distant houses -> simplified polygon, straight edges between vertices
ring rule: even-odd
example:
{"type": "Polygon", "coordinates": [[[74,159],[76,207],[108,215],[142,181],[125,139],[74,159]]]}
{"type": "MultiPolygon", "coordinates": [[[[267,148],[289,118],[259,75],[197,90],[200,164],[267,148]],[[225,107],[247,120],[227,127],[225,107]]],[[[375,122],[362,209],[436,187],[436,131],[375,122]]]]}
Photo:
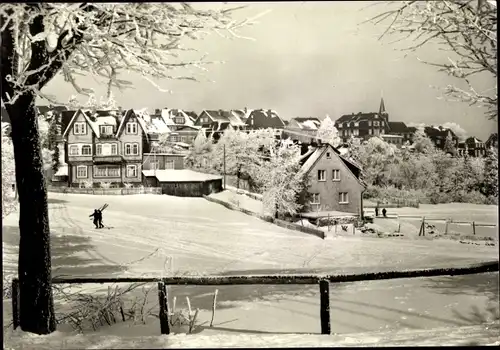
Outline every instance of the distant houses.
{"type": "Polygon", "coordinates": [[[485,143],[477,138],[472,136],[463,141],[458,144],[458,155],[462,156],[467,155],[471,157],[484,157],[486,154],[487,147],[485,143]]]}
{"type": "Polygon", "coordinates": [[[310,143],[317,140],[318,131],[322,122],[317,118],[312,117],[306,118],[297,117],[291,119],[285,126],[283,133],[283,138],[289,138],[294,141],[302,143],[310,143]]]}

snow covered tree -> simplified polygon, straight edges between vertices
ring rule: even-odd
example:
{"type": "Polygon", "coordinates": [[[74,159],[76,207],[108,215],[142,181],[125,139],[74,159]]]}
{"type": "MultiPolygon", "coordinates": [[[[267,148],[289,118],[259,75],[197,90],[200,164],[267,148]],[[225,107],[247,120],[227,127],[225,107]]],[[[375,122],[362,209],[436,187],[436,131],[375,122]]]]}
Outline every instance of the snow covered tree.
{"type": "Polygon", "coordinates": [[[452,156],[456,156],[457,154],[457,150],[454,143],[453,139],[451,135],[448,135],[446,138],[443,150],[444,150],[445,153],[448,153],[452,155],[452,156]]]}
{"type": "Polygon", "coordinates": [[[415,133],[413,137],[413,145],[416,152],[426,154],[430,154],[434,152],[435,148],[434,144],[430,138],[426,135],[423,128],[418,128],[415,133]]]}
{"type": "Polygon", "coordinates": [[[465,129],[464,129],[458,124],[454,122],[447,122],[441,125],[441,126],[446,129],[449,129],[456,135],[459,140],[460,141],[464,141],[467,137],[467,133],[465,129]]]}
{"type": "Polygon", "coordinates": [[[207,157],[207,156],[212,150],[213,144],[211,139],[207,138],[204,130],[200,130],[194,140],[190,152],[186,158],[186,163],[191,167],[198,168],[204,166],[202,163],[202,159],[207,157]]]}
{"type": "Polygon", "coordinates": [[[458,0],[456,1],[428,1],[390,2],[390,9],[370,19],[369,22],[378,24],[388,19],[390,24],[380,37],[380,39],[388,34],[397,37],[397,42],[406,39],[414,40],[414,44],[406,48],[407,51],[416,51],[422,46],[435,44],[441,49],[449,52],[445,60],[438,62],[423,62],[436,67],[450,76],[455,77],[460,84],[446,86],[444,93],[451,98],[466,102],[472,105],[484,106],[487,110],[487,117],[496,120],[498,111],[497,104],[497,10],[496,1],[476,0],[458,0]],[[475,79],[479,76],[489,76],[491,83],[491,88],[482,91],[475,87],[475,79]],[[461,89],[459,85],[466,85],[469,89],[461,89]]]}
{"type": "Polygon", "coordinates": [[[12,186],[15,182],[15,173],[14,158],[13,147],[12,142],[10,138],[7,134],[6,127],[3,126],[1,138],[2,142],[1,152],[2,164],[2,218],[8,215],[14,210],[16,205],[15,196],[13,192],[12,186]]]}
{"type": "Polygon", "coordinates": [[[364,179],[367,183],[378,186],[387,185],[388,183],[388,178],[390,177],[391,165],[396,160],[396,148],[377,137],[372,137],[360,147],[357,155],[359,163],[363,169],[364,179]]]}
{"type": "Polygon", "coordinates": [[[304,190],[305,182],[303,175],[300,174],[300,146],[282,141],[272,149],[270,160],[262,163],[259,173],[259,180],[262,184],[264,209],[269,212],[273,213],[276,218],[283,215],[294,215],[300,210],[301,206],[297,200],[300,193],[304,190]]]}
{"type": "Polygon", "coordinates": [[[488,149],[485,161],[484,170],[484,188],[483,193],[487,196],[494,198],[498,198],[498,148],[492,147],[488,149]]]}
{"type": "Polygon", "coordinates": [[[322,121],[317,133],[318,138],[322,140],[322,142],[328,143],[335,147],[339,146],[341,142],[341,138],[339,136],[338,131],[334,123],[330,117],[326,116],[322,121]]]}
{"type": "Polygon", "coordinates": [[[253,23],[253,19],[238,21],[231,19],[232,9],[210,10],[199,10],[188,4],[166,3],[45,3],[5,3],[0,6],[2,48],[1,53],[1,98],[10,116],[20,208],[20,239],[18,272],[20,283],[20,325],[22,330],[39,334],[47,334],[55,331],[55,323],[51,283],[50,233],[48,218],[47,197],[43,174],[43,165],[39,129],[35,109],[35,98],[40,97],[56,103],[55,98],[43,93],[43,89],[59,72],[81,94],[88,94],[93,91],[78,84],[76,74],[91,76],[119,89],[132,86],[131,82],[120,78],[123,72],[131,72],[144,79],[161,89],[155,81],[173,79],[196,80],[188,69],[197,68],[207,62],[203,60],[189,60],[178,54],[191,49],[180,42],[186,39],[197,39],[211,31],[228,33],[234,37],[236,28],[253,23]],[[174,75],[175,68],[181,68],[184,74],[174,75]]]}
{"type": "Polygon", "coordinates": [[[52,168],[54,175],[59,169],[61,164],[60,163],[60,154],[59,147],[56,145],[53,150],[52,159],[52,168]]]}

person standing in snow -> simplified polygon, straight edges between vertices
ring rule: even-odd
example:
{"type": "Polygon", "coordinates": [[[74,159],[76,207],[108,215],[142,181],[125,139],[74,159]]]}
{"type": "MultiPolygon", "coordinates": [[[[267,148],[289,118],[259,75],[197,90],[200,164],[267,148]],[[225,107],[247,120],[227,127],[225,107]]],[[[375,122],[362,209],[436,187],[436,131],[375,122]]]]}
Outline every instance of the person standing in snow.
{"type": "Polygon", "coordinates": [[[378,206],[376,206],[375,211],[375,216],[378,217],[379,215],[379,210],[378,206]]]}
{"type": "Polygon", "coordinates": [[[96,229],[100,228],[99,227],[99,218],[100,216],[102,221],[102,214],[100,214],[98,209],[95,209],[93,213],[94,214],[89,215],[89,217],[93,217],[93,222],[95,226],[96,229]]]}
{"type": "Polygon", "coordinates": [[[385,208],[383,208],[382,213],[385,218],[386,216],[386,214],[387,212],[385,208]]]}
{"type": "Polygon", "coordinates": [[[101,210],[97,210],[98,215],[97,218],[98,223],[99,227],[100,228],[104,228],[104,225],[102,223],[102,212],[101,210]]]}

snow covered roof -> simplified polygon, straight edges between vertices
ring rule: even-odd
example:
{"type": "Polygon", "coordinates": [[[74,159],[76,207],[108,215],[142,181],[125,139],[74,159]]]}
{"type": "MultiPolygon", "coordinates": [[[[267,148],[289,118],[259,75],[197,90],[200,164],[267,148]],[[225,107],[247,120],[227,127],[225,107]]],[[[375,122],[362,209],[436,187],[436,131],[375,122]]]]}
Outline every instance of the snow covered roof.
{"type": "Polygon", "coordinates": [[[216,175],[201,173],[186,169],[178,170],[173,170],[171,169],[167,170],[156,170],[156,175],[154,170],[142,170],[143,175],[148,177],[155,176],[159,182],[203,182],[205,181],[222,179],[222,177],[216,175]]]}

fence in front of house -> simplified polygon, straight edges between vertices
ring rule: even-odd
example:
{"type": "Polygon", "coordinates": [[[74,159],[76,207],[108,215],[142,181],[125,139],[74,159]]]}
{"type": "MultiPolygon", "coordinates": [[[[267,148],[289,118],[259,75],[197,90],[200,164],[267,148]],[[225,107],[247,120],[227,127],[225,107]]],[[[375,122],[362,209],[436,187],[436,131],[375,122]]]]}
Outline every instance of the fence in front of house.
{"type": "MultiPolygon", "coordinates": [[[[282,275],[260,276],[256,275],[191,277],[173,277],[151,278],[140,277],[128,278],[52,278],[52,284],[93,284],[116,283],[157,283],[158,289],[158,298],[160,310],[159,314],[161,334],[170,334],[168,292],[166,286],[171,285],[194,285],[199,286],[214,285],[218,286],[225,285],[318,285],[320,293],[320,305],[319,316],[322,334],[331,334],[329,287],[330,283],[340,283],[409,278],[447,276],[475,274],[499,271],[499,261],[493,261],[464,267],[460,267],[425,269],[343,275],[282,275]]],[[[12,282],[12,297],[13,325],[15,330],[20,324],[20,290],[19,279],[15,278],[12,282]]]]}

